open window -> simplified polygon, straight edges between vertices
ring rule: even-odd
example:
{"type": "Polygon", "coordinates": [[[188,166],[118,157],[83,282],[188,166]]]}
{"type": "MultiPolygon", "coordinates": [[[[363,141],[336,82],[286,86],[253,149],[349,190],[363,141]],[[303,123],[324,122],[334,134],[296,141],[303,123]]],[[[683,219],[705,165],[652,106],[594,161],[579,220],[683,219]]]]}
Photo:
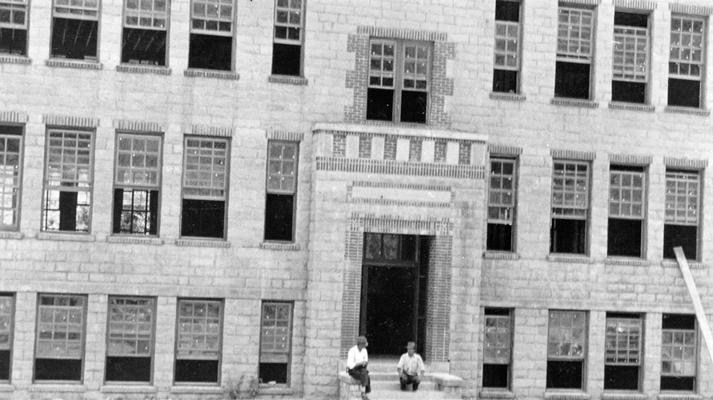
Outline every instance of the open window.
{"type": "Polygon", "coordinates": [[[223,302],[214,300],[178,299],[178,310],[175,371],[175,383],[212,383],[216,384],[219,382],[222,339],[223,302]]]}
{"type": "Polygon", "coordinates": [[[58,295],[40,294],[38,304],[34,375],[34,381],[63,381],[80,382],[82,378],[84,355],[86,309],[86,296],[70,295],[58,295]]]}
{"type": "Polygon", "coordinates": [[[643,341],[643,322],[639,314],[607,313],[606,320],[605,353],[605,367],[604,390],[640,390],[643,341]]]}
{"type": "Polygon", "coordinates": [[[0,125],[0,231],[7,230],[17,231],[19,227],[20,195],[22,179],[22,160],[23,138],[23,128],[19,126],[0,125]]]}
{"type": "Polygon", "coordinates": [[[99,0],[54,0],[51,45],[51,57],[94,61],[98,60],[99,0]]]}
{"type": "Polygon", "coordinates": [[[671,19],[670,51],[668,89],[668,106],[675,106],[699,108],[702,103],[702,86],[705,67],[704,54],[706,30],[706,21],[702,18],[689,16],[673,15],[671,19]]]}
{"type": "Polygon", "coordinates": [[[263,302],[262,307],[259,376],[259,382],[263,384],[276,384],[289,385],[291,358],[292,326],[292,316],[293,304],[285,302],[263,302]]]}
{"type": "Polygon", "coordinates": [[[681,246],[687,259],[698,260],[700,207],[701,182],[699,173],[695,171],[666,170],[666,188],[663,257],[671,259],[675,258],[673,247],[681,246]]]}
{"type": "Polygon", "coordinates": [[[167,40],[169,13],[169,0],[124,0],[124,13],[122,41],[121,63],[162,66],[166,66],[167,40]]]}
{"type": "Polygon", "coordinates": [[[584,371],[586,356],[586,346],[587,328],[586,313],[582,311],[554,311],[550,310],[549,315],[547,372],[546,387],[550,389],[579,389],[584,390],[584,371]]]}
{"type": "Polygon", "coordinates": [[[515,197],[516,193],[516,183],[515,178],[516,160],[509,158],[491,158],[490,164],[488,206],[487,229],[487,235],[486,246],[487,250],[508,251],[514,251],[514,230],[516,201],[515,197]]]}
{"type": "Polygon", "coordinates": [[[593,47],[594,11],[586,8],[566,6],[560,4],[558,11],[558,27],[557,56],[555,78],[555,97],[583,99],[590,99],[593,47]]]}
{"type": "Polygon", "coordinates": [[[272,74],[279,75],[283,75],[302,76],[302,56],[304,29],[304,0],[276,0],[275,5],[274,37],[273,42],[272,69],[272,74]]]}
{"type": "Polygon", "coordinates": [[[189,45],[189,59],[188,64],[189,68],[231,71],[233,60],[234,5],[234,0],[191,0],[191,23],[189,45]]]}
{"type": "Polygon", "coordinates": [[[23,56],[27,56],[28,8],[28,0],[7,0],[5,1],[0,1],[0,53],[23,56]]]}
{"type": "Polygon", "coordinates": [[[649,16],[645,14],[616,11],[614,19],[613,77],[612,84],[612,101],[639,103],[646,103],[647,96],[649,53],[649,16]]]}
{"type": "Polygon", "coordinates": [[[151,379],[155,322],[155,300],[151,298],[109,296],[109,316],[105,376],[106,382],[133,382],[150,383],[151,379]]]}
{"type": "Polygon", "coordinates": [[[485,308],[484,313],[485,322],[483,368],[482,385],[485,388],[509,388],[511,379],[512,343],[513,326],[512,313],[511,309],[495,308],[485,308]]]}
{"type": "Polygon", "coordinates": [[[643,167],[631,166],[611,165],[610,170],[608,238],[607,256],[616,256],[642,257],[644,244],[645,192],[645,172],[643,167]]]}
{"type": "Polygon", "coordinates": [[[13,345],[14,323],[14,296],[9,294],[0,294],[0,383],[9,383],[11,375],[11,365],[13,345]]]}
{"type": "Polygon", "coordinates": [[[550,231],[550,252],[557,253],[585,254],[587,250],[587,229],[589,214],[589,164],[585,162],[575,161],[555,160],[553,165],[552,196],[552,215],[550,231]]]}
{"type": "Polygon", "coordinates": [[[697,336],[696,319],[694,315],[674,314],[663,314],[662,325],[662,354],[661,359],[662,363],[660,385],[661,390],[688,391],[692,392],[696,390],[698,343],[697,336]]]}
{"type": "Polygon", "coordinates": [[[496,0],[495,27],[494,75],[493,82],[493,92],[518,93],[519,89],[520,51],[519,47],[520,41],[520,10],[521,4],[519,0],[496,0]]]}
{"type": "Polygon", "coordinates": [[[267,188],[266,199],[264,240],[289,241],[294,241],[294,223],[296,202],[298,154],[298,142],[276,141],[270,140],[268,144],[268,164],[266,188],[267,188]]]}

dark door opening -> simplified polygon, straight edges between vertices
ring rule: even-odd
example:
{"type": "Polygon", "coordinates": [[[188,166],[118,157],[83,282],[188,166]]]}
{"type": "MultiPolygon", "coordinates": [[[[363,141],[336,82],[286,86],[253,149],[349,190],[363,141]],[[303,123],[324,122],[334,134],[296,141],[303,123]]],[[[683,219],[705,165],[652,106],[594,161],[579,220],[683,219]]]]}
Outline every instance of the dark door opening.
{"type": "Polygon", "coordinates": [[[405,352],[405,346],[408,341],[416,341],[418,353],[424,353],[428,268],[428,239],[424,236],[366,233],[364,241],[364,257],[363,261],[360,324],[360,333],[369,339],[369,355],[399,355],[405,352]]]}

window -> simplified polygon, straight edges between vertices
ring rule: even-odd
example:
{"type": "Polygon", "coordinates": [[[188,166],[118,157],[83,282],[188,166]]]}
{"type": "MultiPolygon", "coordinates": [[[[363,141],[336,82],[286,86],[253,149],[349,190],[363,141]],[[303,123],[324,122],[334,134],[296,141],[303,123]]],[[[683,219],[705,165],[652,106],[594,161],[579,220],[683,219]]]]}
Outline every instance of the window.
{"type": "Polygon", "coordinates": [[[18,126],[4,126],[0,125],[0,230],[19,230],[19,215],[20,193],[22,178],[22,153],[23,143],[22,128],[18,126]]]}
{"type": "Polygon", "coordinates": [[[515,214],[515,196],[516,192],[515,173],[516,161],[513,159],[499,158],[492,158],[490,162],[490,175],[488,209],[487,242],[487,250],[514,251],[513,241],[515,214]]]}
{"type": "Polygon", "coordinates": [[[665,215],[664,234],[664,258],[676,258],[672,248],[679,246],[683,248],[685,256],[689,259],[698,260],[698,233],[701,185],[699,173],[692,171],[667,170],[666,177],[665,215]]]}
{"type": "Polygon", "coordinates": [[[228,177],[229,143],[228,139],[193,137],[185,137],[185,143],[181,235],[197,237],[225,238],[225,215],[227,199],[228,177]]]}
{"type": "Polygon", "coordinates": [[[585,162],[557,160],[554,162],[552,188],[552,215],[550,235],[550,253],[563,253],[586,254],[587,225],[589,212],[589,165],[585,162]]]}
{"type": "Polygon", "coordinates": [[[60,129],[49,129],[48,134],[45,170],[44,195],[42,213],[42,231],[60,231],[89,232],[92,201],[92,188],[93,136],[91,132],[60,129]]]}
{"type": "Polygon", "coordinates": [[[86,297],[75,295],[53,295],[39,294],[37,337],[34,374],[34,380],[71,381],[81,381],[82,377],[85,318],[86,314],[86,297]]]}
{"type": "Polygon", "coordinates": [[[662,322],[662,362],[660,386],[661,390],[677,390],[694,391],[696,387],[697,353],[697,333],[695,315],[664,314],[662,322]]]}
{"type": "Polygon", "coordinates": [[[175,382],[187,382],[218,383],[221,348],[222,322],[222,312],[223,306],[221,301],[178,299],[178,326],[175,373],[175,382]]]}
{"type": "Polygon", "coordinates": [[[266,205],[265,218],[265,240],[294,241],[294,215],[297,184],[298,142],[268,141],[268,160],[266,205]]]}
{"type": "Polygon", "coordinates": [[[265,383],[288,384],[289,380],[292,326],[292,303],[276,302],[263,302],[262,307],[261,334],[260,350],[259,379],[260,383],[265,383]]]}
{"type": "Polygon", "coordinates": [[[606,320],[605,353],[605,366],[604,389],[640,390],[640,371],[642,356],[642,339],[643,321],[639,315],[633,314],[607,313],[606,320]]]}
{"type": "Polygon", "coordinates": [[[610,172],[608,238],[608,256],[619,256],[642,257],[644,218],[645,213],[644,204],[645,190],[644,192],[645,173],[643,167],[617,166],[611,166],[610,172]]]}
{"type": "Polygon", "coordinates": [[[117,151],[115,171],[115,180],[113,212],[113,233],[120,234],[156,235],[158,227],[158,216],[161,169],[161,137],[157,136],[119,133],[117,137],[117,151]]]}
{"type": "Polygon", "coordinates": [[[234,0],[191,0],[191,23],[189,49],[189,68],[194,68],[231,71],[233,50],[232,49],[234,22],[233,23],[234,0]]]}
{"type": "Polygon", "coordinates": [[[581,311],[549,311],[548,347],[547,374],[546,388],[569,389],[584,389],[584,367],[586,347],[586,313],[581,311]]]}
{"type": "Polygon", "coordinates": [[[7,294],[0,294],[0,382],[7,383],[10,381],[11,373],[11,366],[13,342],[14,320],[14,296],[7,294]]]}
{"type": "Polygon", "coordinates": [[[704,61],[705,33],[705,19],[693,17],[673,15],[671,19],[671,32],[668,89],[668,105],[699,108],[702,102],[702,86],[703,72],[705,68],[704,61]]]}
{"type": "Polygon", "coordinates": [[[109,297],[109,313],[108,336],[106,367],[106,381],[137,382],[151,382],[151,368],[153,349],[155,316],[155,300],[146,298],[118,297],[109,297]]]}
{"type": "Polygon", "coordinates": [[[275,12],[272,66],[272,74],[301,76],[302,56],[302,49],[304,30],[304,4],[303,0],[276,0],[275,7],[275,12]]]}
{"type": "Polygon", "coordinates": [[[51,57],[84,60],[97,61],[97,41],[99,25],[99,0],[54,0],[51,45],[51,57]]]}
{"type": "Polygon", "coordinates": [[[511,0],[496,0],[495,27],[495,47],[493,91],[496,92],[515,93],[519,93],[519,87],[518,74],[520,66],[519,46],[520,38],[520,2],[511,0]]]}
{"type": "Polygon", "coordinates": [[[557,57],[555,79],[555,97],[590,99],[590,81],[593,51],[592,46],[593,42],[594,14],[593,10],[559,5],[557,57]]]}
{"type": "Polygon", "coordinates": [[[428,96],[430,88],[431,44],[426,42],[404,41],[385,39],[372,39],[370,43],[370,63],[367,99],[367,119],[400,122],[427,123],[426,117],[428,108],[428,96]]]}
{"type": "Polygon", "coordinates": [[[486,388],[508,388],[511,377],[511,371],[512,325],[511,310],[507,309],[491,308],[485,308],[485,331],[482,386],[486,388]]]}
{"type": "Polygon", "coordinates": [[[0,53],[13,54],[27,57],[28,8],[27,0],[2,0],[0,3],[0,53]]]}
{"type": "Polygon", "coordinates": [[[645,103],[647,94],[649,42],[648,15],[644,14],[622,12],[616,11],[614,20],[613,80],[612,85],[612,100],[616,101],[636,103],[645,103]]]}
{"type": "Polygon", "coordinates": [[[167,37],[169,14],[169,0],[124,0],[124,12],[121,63],[166,66],[167,37]]]}

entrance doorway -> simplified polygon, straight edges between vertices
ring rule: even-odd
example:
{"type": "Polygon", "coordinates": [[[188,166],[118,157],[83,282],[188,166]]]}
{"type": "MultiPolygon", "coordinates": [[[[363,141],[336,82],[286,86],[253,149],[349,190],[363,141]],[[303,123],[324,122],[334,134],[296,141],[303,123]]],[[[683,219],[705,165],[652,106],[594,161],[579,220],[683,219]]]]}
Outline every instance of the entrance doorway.
{"type": "Polygon", "coordinates": [[[373,233],[365,233],[363,254],[360,320],[360,333],[368,338],[370,355],[399,355],[405,352],[406,341],[416,341],[418,353],[424,354],[428,276],[428,237],[422,236],[373,233]]]}

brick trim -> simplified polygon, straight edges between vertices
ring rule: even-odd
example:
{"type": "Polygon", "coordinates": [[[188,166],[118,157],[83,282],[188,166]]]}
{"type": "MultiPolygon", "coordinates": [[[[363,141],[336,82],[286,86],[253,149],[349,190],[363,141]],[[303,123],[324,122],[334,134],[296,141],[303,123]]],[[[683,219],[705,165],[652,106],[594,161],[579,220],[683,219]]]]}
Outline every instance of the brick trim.
{"type": "Polygon", "coordinates": [[[349,230],[352,232],[374,232],[398,234],[409,234],[439,236],[452,236],[453,232],[454,224],[450,218],[439,218],[415,219],[403,218],[396,216],[378,216],[375,214],[364,214],[355,212],[351,214],[349,230]]]}
{"type": "Polygon", "coordinates": [[[637,104],[621,102],[611,102],[607,105],[609,109],[618,110],[632,111],[649,112],[655,112],[655,106],[646,104],[637,104]]]}
{"type": "Polygon", "coordinates": [[[465,165],[447,164],[441,163],[437,164],[414,162],[406,162],[390,160],[354,159],[338,157],[316,157],[316,170],[365,173],[419,176],[428,176],[461,179],[484,179],[485,175],[484,167],[479,165],[465,165]]]}
{"type": "Polygon", "coordinates": [[[145,65],[125,64],[121,64],[116,66],[116,72],[131,73],[149,74],[164,75],[171,75],[172,71],[170,68],[163,66],[149,66],[145,65]]]}
{"type": "Polygon", "coordinates": [[[592,397],[590,394],[584,392],[570,391],[563,392],[551,391],[546,391],[544,394],[544,399],[547,400],[588,400],[592,397]]]}
{"type": "Polygon", "coordinates": [[[29,58],[24,56],[6,55],[1,55],[0,58],[0,64],[9,64],[30,65],[33,61],[29,58]]]}
{"type": "Polygon", "coordinates": [[[624,8],[642,10],[652,10],[656,9],[656,4],[654,1],[646,0],[614,0],[614,6],[618,8],[624,8]]]}
{"type": "Polygon", "coordinates": [[[552,158],[561,159],[566,159],[586,161],[593,161],[596,157],[596,152],[588,152],[572,150],[564,149],[550,149],[550,154],[552,158]]]}
{"type": "Polygon", "coordinates": [[[493,100],[497,100],[512,101],[521,102],[526,100],[526,96],[522,94],[516,93],[493,92],[489,92],[489,98],[493,100]]]}
{"type": "Polygon", "coordinates": [[[688,4],[676,3],[670,3],[669,8],[672,13],[689,14],[694,15],[707,16],[713,14],[713,7],[688,4]]]}
{"type": "Polygon", "coordinates": [[[710,115],[710,110],[706,109],[691,108],[687,107],[670,106],[666,106],[663,110],[667,113],[676,113],[707,117],[710,115]]]}
{"type": "Polygon", "coordinates": [[[24,238],[25,236],[23,233],[15,231],[3,231],[1,232],[0,233],[0,239],[16,240],[20,240],[24,238]]]}
{"type": "Polygon", "coordinates": [[[240,76],[237,72],[223,71],[203,70],[199,69],[188,69],[184,71],[184,77],[190,77],[211,78],[229,80],[239,80],[240,76]]]}
{"type": "Polygon", "coordinates": [[[378,188],[401,189],[418,190],[429,191],[452,191],[452,187],[448,185],[443,185],[421,184],[389,182],[371,181],[354,181],[351,186],[364,187],[378,188]]]}
{"type": "Polygon", "coordinates": [[[48,114],[44,114],[42,120],[45,125],[61,126],[65,126],[83,128],[97,128],[100,122],[99,118],[87,117],[74,116],[66,115],[48,114]]]}
{"type": "Polygon", "coordinates": [[[561,3],[566,4],[578,5],[583,6],[596,6],[600,5],[601,0],[562,0],[561,3]]]}
{"type": "Polygon", "coordinates": [[[45,61],[46,66],[50,67],[59,68],[81,69],[84,70],[103,70],[103,65],[98,62],[79,60],[55,59],[49,59],[45,61]]]}
{"type": "Polygon", "coordinates": [[[229,137],[229,138],[233,136],[233,129],[228,127],[219,127],[203,125],[192,125],[187,129],[183,130],[193,135],[205,136],[224,137],[229,137]]]}
{"type": "Polygon", "coordinates": [[[521,155],[523,151],[521,147],[497,144],[488,144],[488,151],[491,155],[502,156],[517,156],[521,155]]]}
{"type": "Polygon", "coordinates": [[[610,154],[609,159],[610,163],[625,164],[646,166],[652,163],[652,155],[639,155],[617,154],[610,154]]]}
{"type": "Polygon", "coordinates": [[[585,108],[598,108],[599,104],[596,101],[580,99],[564,98],[555,97],[550,100],[550,104],[558,106],[580,107],[585,108]]]}
{"type": "Polygon", "coordinates": [[[266,250],[285,251],[299,251],[302,247],[297,243],[293,243],[271,242],[264,242],[264,241],[260,243],[259,247],[266,250]]]}
{"type": "Polygon", "coordinates": [[[174,243],[179,247],[193,247],[216,248],[227,248],[231,247],[230,242],[222,240],[215,240],[193,239],[176,239],[174,243]]]}
{"type": "Polygon", "coordinates": [[[405,28],[393,28],[370,26],[362,26],[357,26],[357,33],[364,35],[408,40],[429,41],[447,41],[448,33],[442,32],[416,30],[405,28]]]}
{"type": "Polygon", "coordinates": [[[308,79],[303,77],[283,75],[270,75],[268,78],[268,82],[273,83],[283,84],[287,84],[299,86],[304,86],[308,85],[308,79]]]}
{"type": "Polygon", "coordinates": [[[23,124],[29,122],[29,117],[26,112],[16,111],[0,111],[0,123],[8,123],[23,124]]]}
{"type": "Polygon", "coordinates": [[[110,235],[106,237],[106,242],[110,243],[129,244],[135,244],[150,245],[159,246],[165,243],[163,239],[153,237],[138,237],[124,236],[110,235]]]}
{"type": "Polygon", "coordinates": [[[664,157],[664,163],[666,167],[680,168],[700,170],[705,169],[708,165],[708,159],[694,159],[682,158],[668,157],[664,157]]]}
{"type": "Polygon", "coordinates": [[[304,133],[300,132],[291,131],[273,130],[267,130],[266,133],[266,139],[271,140],[276,140],[297,142],[301,142],[304,138],[304,133]]]}
{"type": "Polygon", "coordinates": [[[128,132],[145,132],[158,133],[165,132],[166,128],[159,123],[146,121],[128,120],[113,120],[113,127],[117,130],[128,132]]]}

